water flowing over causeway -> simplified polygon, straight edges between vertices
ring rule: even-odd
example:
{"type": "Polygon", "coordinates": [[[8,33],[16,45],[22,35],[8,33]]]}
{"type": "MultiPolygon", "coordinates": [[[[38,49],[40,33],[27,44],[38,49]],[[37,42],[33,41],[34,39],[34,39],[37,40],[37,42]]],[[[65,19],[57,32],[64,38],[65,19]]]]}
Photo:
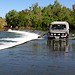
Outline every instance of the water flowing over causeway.
{"type": "Polygon", "coordinates": [[[12,47],[26,42],[31,40],[38,39],[38,37],[39,35],[35,33],[28,32],[24,31],[10,30],[9,30],[6,32],[11,34],[7,35],[7,37],[0,38],[0,50],[12,47]],[[17,35],[19,35],[17,37],[13,37],[13,36],[17,35]],[[9,37],[10,35],[11,37],[9,37]],[[14,35],[11,35],[12,34],[14,35]]]}

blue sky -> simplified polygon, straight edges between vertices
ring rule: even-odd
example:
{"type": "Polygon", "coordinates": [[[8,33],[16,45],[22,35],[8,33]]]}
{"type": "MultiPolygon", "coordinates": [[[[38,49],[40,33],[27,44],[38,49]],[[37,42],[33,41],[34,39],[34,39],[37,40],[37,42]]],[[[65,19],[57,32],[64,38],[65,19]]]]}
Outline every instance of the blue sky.
{"type": "MultiPolygon", "coordinates": [[[[55,0],[0,0],[0,17],[5,17],[6,13],[10,12],[8,11],[15,9],[13,10],[19,11],[23,10],[27,8],[28,10],[29,6],[30,6],[35,3],[38,2],[39,6],[43,7],[49,5],[49,4],[53,4],[55,0]]],[[[58,0],[58,1],[60,4],[69,8],[72,9],[72,5],[75,4],[75,0],[58,0]]]]}

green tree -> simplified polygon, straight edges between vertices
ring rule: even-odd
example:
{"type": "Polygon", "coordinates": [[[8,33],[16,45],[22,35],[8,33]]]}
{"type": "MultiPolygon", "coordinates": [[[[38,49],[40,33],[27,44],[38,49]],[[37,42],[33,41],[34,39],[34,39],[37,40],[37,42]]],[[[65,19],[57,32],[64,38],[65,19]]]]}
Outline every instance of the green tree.
{"type": "Polygon", "coordinates": [[[31,8],[32,8],[31,13],[32,14],[31,17],[32,27],[39,29],[41,29],[42,20],[42,16],[41,7],[38,6],[38,3],[36,3],[32,5],[31,8]]]}
{"type": "Polygon", "coordinates": [[[43,20],[42,18],[43,21],[42,24],[43,29],[47,28],[49,26],[50,22],[50,14],[51,16],[50,10],[46,7],[44,7],[42,11],[43,20]]]}
{"type": "Polygon", "coordinates": [[[72,5],[73,12],[72,16],[73,14],[72,19],[73,17],[72,22],[71,28],[74,29],[75,29],[75,4],[72,5]]]}
{"type": "Polygon", "coordinates": [[[61,11],[61,7],[60,3],[56,0],[55,0],[53,6],[52,10],[51,8],[52,11],[54,20],[59,20],[58,17],[59,19],[59,14],[61,11]]]}
{"type": "Polygon", "coordinates": [[[44,7],[42,11],[43,17],[43,21],[42,26],[47,29],[47,28],[50,24],[52,21],[56,21],[59,20],[59,17],[58,17],[61,10],[61,6],[59,2],[56,0],[55,0],[54,4],[50,4],[46,7],[44,7]]]}
{"type": "Polygon", "coordinates": [[[9,11],[6,15],[6,19],[8,26],[12,26],[14,29],[17,25],[18,21],[18,12],[16,10],[13,10],[9,11]]]}
{"type": "Polygon", "coordinates": [[[26,9],[19,12],[18,22],[18,26],[21,27],[31,27],[32,26],[31,19],[31,14],[30,10],[26,9]]]}

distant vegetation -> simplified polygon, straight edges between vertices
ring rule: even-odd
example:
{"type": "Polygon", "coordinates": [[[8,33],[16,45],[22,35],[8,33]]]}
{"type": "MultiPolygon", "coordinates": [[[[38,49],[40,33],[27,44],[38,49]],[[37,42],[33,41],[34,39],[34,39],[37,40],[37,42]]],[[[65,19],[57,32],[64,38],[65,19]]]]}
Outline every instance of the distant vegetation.
{"type": "MultiPolygon", "coordinates": [[[[38,3],[32,4],[32,6],[27,9],[17,12],[16,10],[12,10],[7,13],[5,17],[6,21],[5,26],[7,23],[7,26],[11,26],[11,24],[13,28],[27,28],[31,29],[32,27],[32,29],[47,30],[47,29],[49,26],[51,22],[56,21],[66,21],[70,24],[70,28],[75,29],[75,3],[72,7],[72,9],[66,8],[68,7],[63,6],[56,0],[54,2],[54,4],[49,4],[48,6],[42,7],[39,6],[38,3]]],[[[0,22],[0,25],[4,26],[3,25],[2,23],[4,22],[0,22]]],[[[5,23],[5,20],[4,21],[5,23]]]]}
{"type": "Polygon", "coordinates": [[[7,25],[6,19],[1,17],[0,18],[0,30],[2,30],[3,29],[5,25],[7,25]]]}

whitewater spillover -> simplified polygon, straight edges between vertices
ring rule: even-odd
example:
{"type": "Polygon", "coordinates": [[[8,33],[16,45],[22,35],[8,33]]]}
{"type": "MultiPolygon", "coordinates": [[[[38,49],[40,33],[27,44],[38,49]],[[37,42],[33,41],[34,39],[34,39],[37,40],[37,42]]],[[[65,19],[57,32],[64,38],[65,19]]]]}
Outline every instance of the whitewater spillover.
{"type": "Polygon", "coordinates": [[[19,37],[13,37],[14,35],[11,36],[11,38],[9,37],[0,38],[0,50],[12,47],[26,42],[31,40],[38,39],[38,37],[39,35],[35,33],[28,32],[24,31],[20,31],[14,30],[9,29],[7,32],[7,33],[14,34],[12,33],[19,35],[19,37]]]}

